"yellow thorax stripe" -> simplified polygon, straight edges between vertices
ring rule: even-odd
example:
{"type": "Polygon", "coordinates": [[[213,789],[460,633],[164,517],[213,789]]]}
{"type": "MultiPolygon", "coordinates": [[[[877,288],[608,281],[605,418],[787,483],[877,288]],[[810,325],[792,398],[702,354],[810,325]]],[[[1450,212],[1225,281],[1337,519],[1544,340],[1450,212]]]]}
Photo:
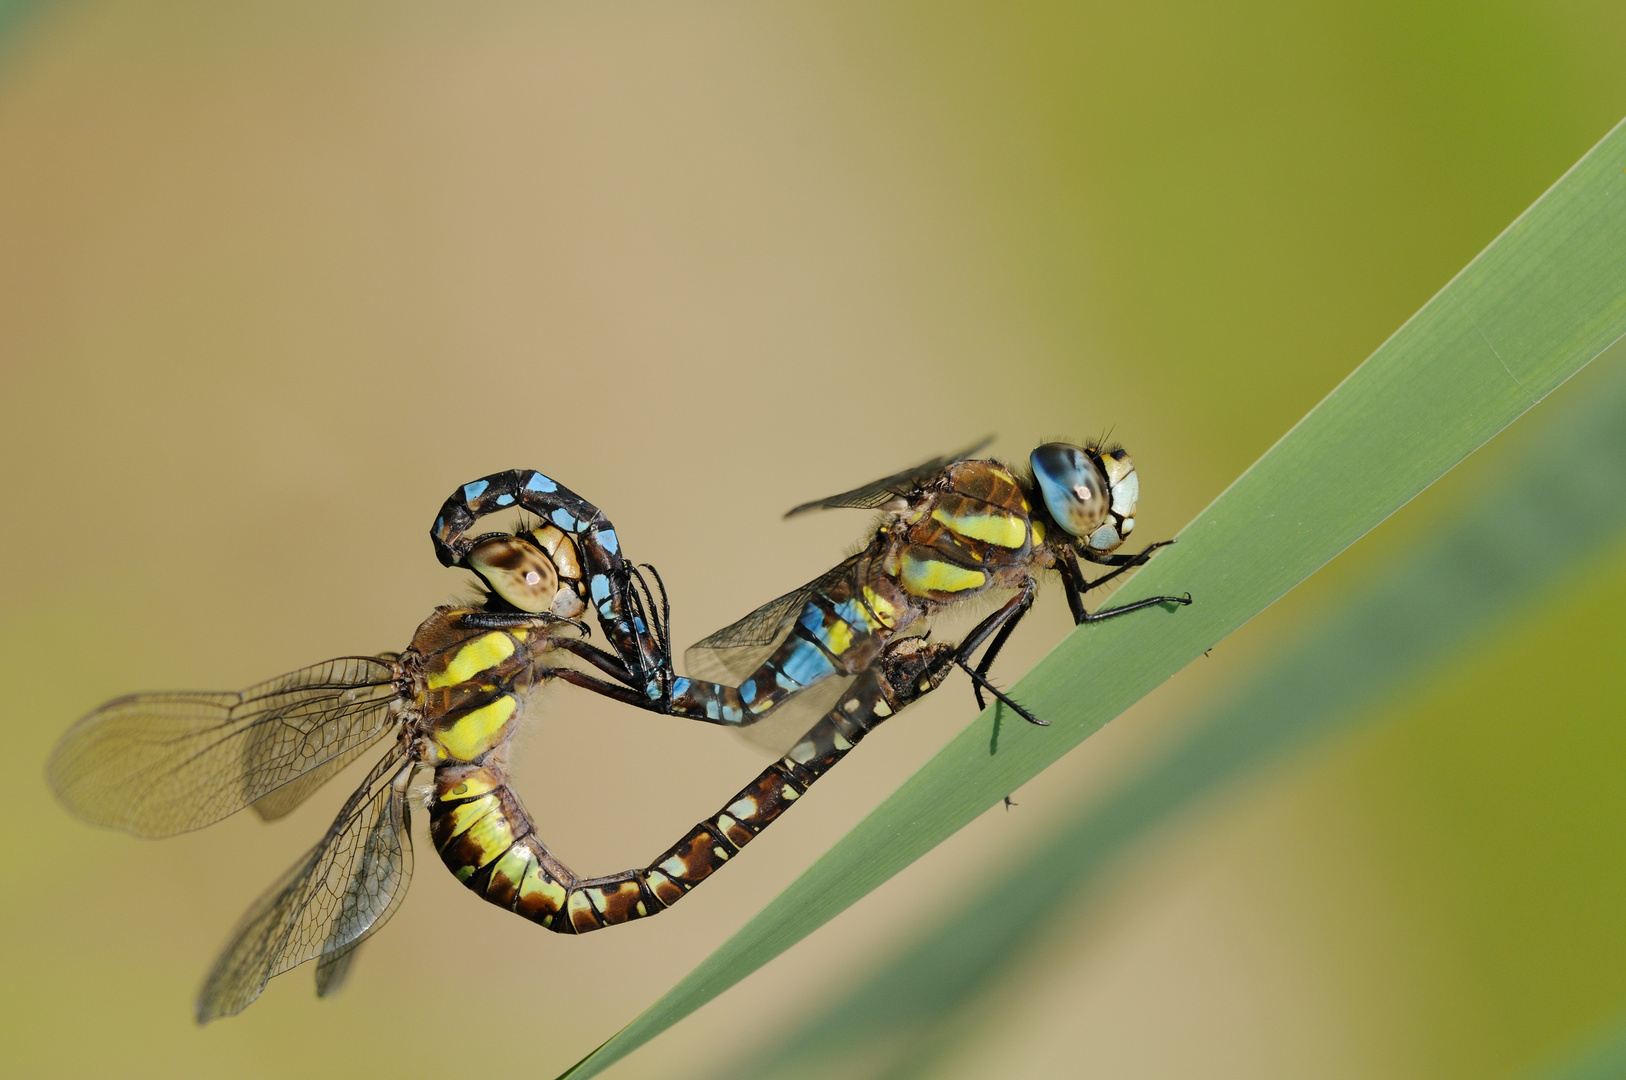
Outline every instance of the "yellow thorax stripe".
{"type": "Polygon", "coordinates": [[[478,638],[463,646],[443,671],[430,676],[426,686],[431,690],[459,684],[467,681],[479,673],[497,666],[514,654],[515,648],[513,641],[506,633],[495,631],[478,638]]]}
{"type": "Polygon", "coordinates": [[[911,555],[905,557],[902,575],[903,586],[913,595],[922,596],[930,592],[949,593],[972,590],[982,587],[987,582],[987,575],[981,571],[963,568],[953,564],[933,559],[920,559],[911,555]]]}
{"type": "Polygon", "coordinates": [[[948,513],[940,506],[931,513],[933,519],[958,534],[966,537],[1009,549],[1021,549],[1027,540],[1027,529],[1024,520],[1012,514],[997,511],[981,513],[948,513]]]}
{"type": "Polygon", "coordinates": [[[435,736],[435,740],[444,751],[454,759],[466,761],[474,759],[495,745],[497,735],[516,711],[517,703],[513,695],[505,695],[484,706],[467,713],[435,736]]]}

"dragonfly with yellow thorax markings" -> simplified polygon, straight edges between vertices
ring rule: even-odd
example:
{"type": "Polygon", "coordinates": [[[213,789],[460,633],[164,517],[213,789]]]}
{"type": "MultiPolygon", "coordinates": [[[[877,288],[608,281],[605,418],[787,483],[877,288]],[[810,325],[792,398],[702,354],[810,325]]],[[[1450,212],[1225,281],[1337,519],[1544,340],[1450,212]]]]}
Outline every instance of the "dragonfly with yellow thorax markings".
{"type": "Polygon", "coordinates": [[[266,820],[282,817],[378,742],[391,743],[318,843],[249,908],[206,980],[195,1005],[199,1022],[237,1013],[258,997],[271,977],[314,959],[319,995],[341,984],[362,942],[381,927],[403,900],[412,870],[409,789],[419,769],[434,773],[428,804],[430,838],[448,869],[481,897],[561,934],[577,934],[659,913],[707,878],[788,807],[874,727],[940,682],[951,666],[950,647],[907,638],[886,651],[795,747],[647,866],[601,877],[579,877],[547,848],[507,779],[508,750],[530,691],[556,678],[647,708],[662,709],[671,679],[665,612],[622,556],[614,530],[598,509],[539,472],[515,469],[463,485],[445,504],[431,531],[440,561],[476,572],[485,592],[479,603],[436,607],[402,653],[337,658],[236,692],[141,693],[110,701],[78,722],[61,739],[47,768],[50,782],[66,806],[86,820],[157,838],[201,828],[251,805],[266,820]],[[510,533],[468,534],[474,521],[511,508],[541,516],[510,533]],[[577,619],[591,606],[614,651],[599,650],[582,640],[588,626],[577,619]],[[580,658],[614,679],[608,682],[569,664],[580,658]]]}

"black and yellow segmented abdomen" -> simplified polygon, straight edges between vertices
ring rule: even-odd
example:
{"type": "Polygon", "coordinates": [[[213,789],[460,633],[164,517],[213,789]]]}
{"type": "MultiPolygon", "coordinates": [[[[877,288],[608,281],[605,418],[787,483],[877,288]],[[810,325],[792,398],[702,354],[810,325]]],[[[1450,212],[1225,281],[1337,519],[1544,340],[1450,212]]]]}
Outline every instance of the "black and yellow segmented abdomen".
{"type": "Polygon", "coordinates": [[[497,763],[444,765],[436,770],[430,830],[434,845],[453,874],[486,900],[560,933],[582,933],[664,911],[723,865],[772,822],[869,732],[904,704],[935,686],[943,672],[898,686],[888,683],[887,673],[876,666],[866,671],[827,715],[781,760],[772,764],[709,819],[702,821],[648,866],[598,878],[581,879],[553,855],[535,834],[528,813],[508,785],[505,771],[497,763]]]}

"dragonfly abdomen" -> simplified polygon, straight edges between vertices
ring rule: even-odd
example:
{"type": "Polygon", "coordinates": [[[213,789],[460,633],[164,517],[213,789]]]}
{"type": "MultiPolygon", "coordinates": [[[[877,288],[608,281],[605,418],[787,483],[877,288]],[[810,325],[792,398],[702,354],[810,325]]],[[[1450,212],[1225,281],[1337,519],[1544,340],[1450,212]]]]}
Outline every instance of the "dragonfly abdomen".
{"type": "Polygon", "coordinates": [[[730,725],[755,723],[786,699],[835,675],[851,675],[868,667],[881,651],[892,632],[911,621],[903,608],[867,587],[860,589],[849,576],[809,596],[782,644],[736,687],[685,678],[674,680],[671,712],[730,725]]]}
{"type": "Polygon", "coordinates": [[[652,915],[671,906],[719,869],[788,808],[875,727],[914,698],[934,687],[947,671],[934,647],[911,641],[894,662],[872,666],[784,758],[769,766],[711,817],[699,823],[647,866],[597,878],[580,878],[552,854],[534,832],[532,822],[498,763],[447,765],[436,769],[430,835],[445,864],[465,885],[487,900],[556,932],[578,934],[652,915]]]}

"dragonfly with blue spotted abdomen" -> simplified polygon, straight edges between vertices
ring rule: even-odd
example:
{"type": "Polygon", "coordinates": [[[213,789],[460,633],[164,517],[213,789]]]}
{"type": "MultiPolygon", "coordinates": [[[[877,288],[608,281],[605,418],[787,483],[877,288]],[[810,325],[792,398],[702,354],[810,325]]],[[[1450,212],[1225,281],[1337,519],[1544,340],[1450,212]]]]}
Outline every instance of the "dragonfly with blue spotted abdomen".
{"type": "Polygon", "coordinates": [[[1048,443],[1031,451],[1028,475],[992,459],[972,459],[990,440],[845,493],[794,507],[786,517],[821,508],[847,507],[880,510],[883,515],[870,542],[862,550],[808,584],[781,596],[694,645],[686,655],[691,676],[673,679],[669,708],[672,713],[744,728],[769,717],[787,701],[820,700],[813,687],[842,684],[863,670],[897,636],[920,632],[933,616],[984,596],[1015,593],[971,631],[954,651],[955,662],[970,675],[979,708],[986,690],[1032,723],[1044,723],[995,687],[986,676],[995,658],[1034,600],[1041,571],[1059,571],[1075,624],[1093,623],[1156,606],[1190,604],[1190,596],[1159,596],[1091,613],[1082,603],[1085,594],[1146,561],[1167,540],[1130,555],[1116,551],[1133,530],[1140,483],[1130,456],[1122,448],[1048,443]],[[1078,558],[1112,568],[1094,580],[1086,580],[1078,558]],[[970,659],[985,642],[988,648],[974,667],[970,659]]]}
{"type": "Polygon", "coordinates": [[[948,648],[911,639],[896,643],[789,752],[647,866],[597,878],[576,875],[544,845],[507,778],[508,751],[531,691],[555,677],[651,709],[662,704],[645,687],[664,685],[665,612],[629,586],[612,528],[597,509],[556,484],[547,496],[572,515],[470,538],[466,531],[478,518],[512,505],[503,493],[540,487],[533,472],[521,470],[462,487],[433,529],[437,555],[477,573],[486,593],[479,603],[437,607],[402,653],[339,658],[233,693],[191,692],[131,695],[108,703],[82,719],[58,742],[47,775],[63,803],[84,819],[152,838],[203,827],[251,805],[266,820],[282,817],[373,745],[393,735],[393,744],[350,797],[320,842],[254,903],[211,971],[195,1005],[199,1022],[234,1014],[257,998],[271,977],[315,958],[318,994],[329,994],[344,980],[359,947],[401,904],[412,870],[408,790],[418,769],[433,769],[434,785],[428,800],[431,839],[449,870],[481,897],[557,932],[577,934],[664,911],[714,872],[776,818],[875,726],[941,681],[949,669],[948,648]],[[593,664],[621,679],[618,686],[568,666],[586,626],[575,621],[591,601],[617,653],[599,653],[593,664]]]}

